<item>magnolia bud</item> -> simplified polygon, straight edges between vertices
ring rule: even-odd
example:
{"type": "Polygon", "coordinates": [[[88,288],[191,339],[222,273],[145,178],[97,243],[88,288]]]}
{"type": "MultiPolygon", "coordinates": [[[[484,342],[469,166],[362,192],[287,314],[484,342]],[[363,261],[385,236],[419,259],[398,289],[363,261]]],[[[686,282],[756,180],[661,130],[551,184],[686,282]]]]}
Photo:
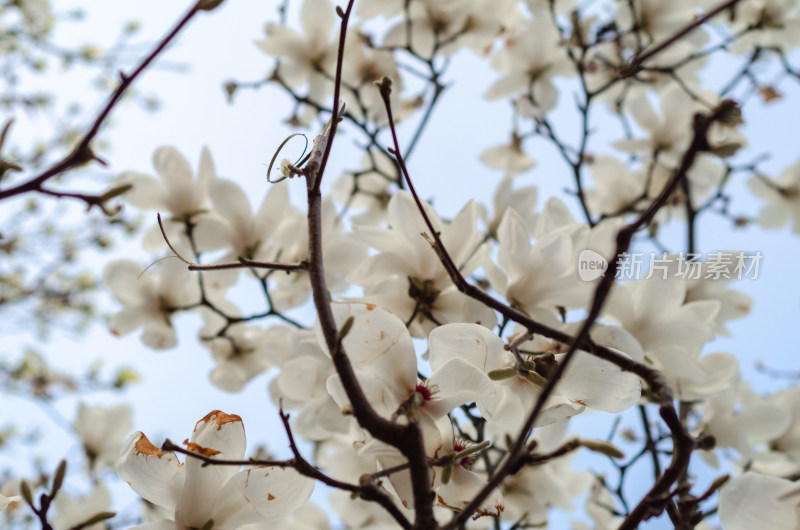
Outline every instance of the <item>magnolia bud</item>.
{"type": "Polygon", "coordinates": [[[221,5],[224,0],[200,0],[197,5],[197,9],[203,11],[211,11],[215,9],[221,5]]]}

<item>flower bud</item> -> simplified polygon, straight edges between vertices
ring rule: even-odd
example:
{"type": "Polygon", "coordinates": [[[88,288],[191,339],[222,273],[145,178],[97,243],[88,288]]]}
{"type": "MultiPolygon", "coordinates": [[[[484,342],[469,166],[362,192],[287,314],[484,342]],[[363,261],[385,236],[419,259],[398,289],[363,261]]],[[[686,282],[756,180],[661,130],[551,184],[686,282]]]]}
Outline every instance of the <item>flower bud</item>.
{"type": "Polygon", "coordinates": [[[221,5],[224,0],[200,0],[197,5],[197,9],[203,11],[211,11],[215,9],[221,5]]]}
{"type": "Polygon", "coordinates": [[[592,451],[601,453],[612,458],[624,458],[624,453],[619,449],[610,443],[602,440],[580,440],[580,445],[592,451]]]}

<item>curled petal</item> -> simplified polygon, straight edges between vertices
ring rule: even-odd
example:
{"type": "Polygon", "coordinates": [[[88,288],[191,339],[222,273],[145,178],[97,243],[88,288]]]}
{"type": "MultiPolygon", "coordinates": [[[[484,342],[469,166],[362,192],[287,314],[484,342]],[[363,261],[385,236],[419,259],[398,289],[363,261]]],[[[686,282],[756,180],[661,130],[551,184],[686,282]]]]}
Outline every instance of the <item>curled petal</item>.
{"type": "Polygon", "coordinates": [[[143,433],[137,431],[127,439],[116,467],[118,475],[129,484],[136,493],[149,502],[170,510],[174,509],[183,486],[184,479],[183,466],[173,452],[164,452],[155,447],[143,433]]]}

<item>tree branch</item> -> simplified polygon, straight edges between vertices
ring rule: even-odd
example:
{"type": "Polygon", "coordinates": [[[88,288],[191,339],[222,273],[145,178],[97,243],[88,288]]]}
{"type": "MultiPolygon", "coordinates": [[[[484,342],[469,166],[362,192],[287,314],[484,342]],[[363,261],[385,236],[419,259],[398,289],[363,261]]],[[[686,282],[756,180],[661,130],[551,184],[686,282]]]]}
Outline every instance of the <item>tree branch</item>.
{"type": "MultiPolygon", "coordinates": [[[[120,81],[117,87],[112,93],[84,135],[73,150],[65,157],[29,180],[11,188],[0,190],[0,200],[30,192],[42,191],[42,185],[54,177],[94,160],[103,163],[94,153],[90,144],[98,134],[100,129],[127,90],[134,82],[166,48],[189,22],[201,11],[201,5],[208,0],[198,0],[179,20],[157,45],[130,74],[120,73],[120,81]]],[[[58,193],[48,189],[48,194],[53,195],[58,193]]],[[[75,196],[66,193],[61,196],[75,196]]]]}

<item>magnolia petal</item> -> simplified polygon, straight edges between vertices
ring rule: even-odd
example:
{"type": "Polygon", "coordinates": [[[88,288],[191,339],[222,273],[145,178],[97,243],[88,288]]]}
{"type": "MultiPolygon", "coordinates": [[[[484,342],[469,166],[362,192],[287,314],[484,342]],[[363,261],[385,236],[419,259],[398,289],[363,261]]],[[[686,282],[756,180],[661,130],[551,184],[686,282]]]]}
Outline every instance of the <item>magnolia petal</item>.
{"type": "Polygon", "coordinates": [[[108,323],[110,332],[116,336],[123,336],[133,331],[143,325],[151,318],[148,312],[141,307],[125,308],[119,312],[111,316],[108,323]]]}
{"type": "MultiPolygon", "coordinates": [[[[454,465],[450,479],[446,485],[440,483],[436,490],[437,504],[458,511],[462,510],[487,483],[477,475],[459,465],[454,465]]],[[[504,505],[502,495],[499,490],[495,489],[480,506],[473,516],[473,520],[483,516],[498,517],[504,509],[504,505]]],[[[437,468],[437,472],[441,475],[441,470],[437,468]]]]}
{"type": "Polygon", "coordinates": [[[168,146],[163,146],[156,149],[153,155],[153,165],[160,176],[163,180],[170,192],[176,192],[192,186],[193,182],[193,176],[191,167],[184,157],[174,147],[168,146]]]}
{"type": "Polygon", "coordinates": [[[764,530],[796,530],[800,525],[800,512],[797,507],[800,490],[797,484],[782,478],[762,475],[752,472],[747,472],[725,483],[720,492],[719,507],[720,520],[726,530],[750,530],[756,528],[764,530]]]}
{"type": "MultiPolygon", "coordinates": [[[[174,348],[177,344],[177,337],[174,329],[168,321],[151,319],[144,324],[141,336],[142,343],[146,346],[155,350],[160,350],[174,348]]],[[[113,332],[121,334],[121,322],[123,312],[115,315],[110,324],[116,326],[111,328],[113,332]]]]}
{"type": "Polygon", "coordinates": [[[138,288],[134,283],[141,273],[144,268],[139,264],[130,260],[117,260],[107,264],[103,272],[103,282],[112,292],[115,298],[126,305],[131,305],[139,302],[143,299],[142,290],[138,288]]]}
{"type": "Polygon", "coordinates": [[[277,387],[282,395],[290,399],[305,402],[319,397],[324,391],[325,382],[329,375],[329,368],[307,356],[301,356],[288,361],[281,366],[281,371],[276,379],[277,387]]]}
{"type": "MultiPolygon", "coordinates": [[[[432,250],[420,234],[430,232],[420,213],[416,203],[409,192],[401,190],[394,194],[388,205],[388,216],[391,227],[403,236],[406,241],[410,242],[413,247],[432,254],[432,250]]],[[[442,232],[443,228],[439,215],[427,202],[421,202],[431,222],[437,231],[442,232]]]]}
{"type": "MultiPolygon", "coordinates": [[[[337,326],[340,330],[351,316],[354,320],[342,344],[355,370],[369,376],[374,377],[381,381],[396,395],[407,393],[414,388],[417,378],[417,361],[413,343],[404,322],[388,311],[373,304],[348,303],[331,305],[337,326]]],[[[317,325],[317,335],[321,347],[327,351],[321,329],[317,325]]]]}
{"type": "Polygon", "coordinates": [[[197,181],[200,189],[206,189],[216,176],[216,172],[210,152],[208,148],[204,146],[201,151],[201,155],[197,173],[197,181]]]}
{"type": "MultiPolygon", "coordinates": [[[[401,402],[398,395],[394,394],[386,385],[385,383],[370,376],[365,376],[357,373],[358,379],[363,392],[377,413],[388,419],[396,412],[401,402]]],[[[339,405],[340,409],[351,408],[350,400],[338,375],[333,373],[326,382],[326,389],[335,402],[339,405]]],[[[407,397],[410,390],[406,390],[406,394],[403,398],[407,397]]]]}
{"type": "Polygon", "coordinates": [[[305,504],[314,489],[315,481],[301,475],[291,468],[269,467],[264,466],[240,471],[229,479],[217,496],[212,515],[217,528],[238,528],[244,524],[274,521],[290,514],[305,504]]]}
{"type": "Polygon", "coordinates": [[[432,400],[424,403],[425,411],[435,418],[442,417],[458,406],[493,396],[495,392],[495,385],[484,372],[474,365],[461,358],[451,358],[434,371],[427,381],[428,386],[432,391],[432,400]]]}
{"type": "Polygon", "coordinates": [[[429,338],[430,357],[429,359],[433,370],[438,370],[448,361],[454,358],[460,358],[486,373],[496,369],[506,367],[509,363],[510,354],[504,350],[505,344],[501,338],[485,327],[475,324],[454,323],[439,327],[432,331],[429,338]]]}
{"type": "Polygon", "coordinates": [[[173,452],[164,452],[155,447],[143,433],[137,432],[129,437],[124,444],[122,452],[116,466],[117,474],[130,485],[133,490],[145,500],[169,510],[174,510],[183,487],[184,479],[183,466],[173,452]]]}
{"type": "Polygon", "coordinates": [[[334,23],[334,12],[332,4],[329,0],[305,0],[301,9],[300,18],[301,25],[307,38],[327,40],[334,23]]]}
{"type": "Polygon", "coordinates": [[[654,131],[659,125],[660,121],[658,116],[652,106],[647,97],[648,93],[644,91],[634,92],[631,97],[627,98],[626,103],[627,110],[630,112],[639,126],[646,131],[654,131]]]}
{"type": "MultiPolygon", "coordinates": [[[[476,201],[470,200],[458,213],[449,224],[441,236],[442,242],[456,264],[460,266],[467,261],[481,242],[482,236],[476,229],[477,222],[480,212],[480,206],[476,201]]],[[[431,276],[443,269],[437,258],[431,276]]],[[[461,271],[465,276],[473,272],[470,270],[461,271]]]]}
{"type": "Polygon", "coordinates": [[[294,417],[292,425],[296,434],[312,441],[319,441],[329,439],[332,433],[346,435],[352,421],[351,417],[341,414],[341,409],[327,394],[304,405],[294,417]]]}
{"type": "Polygon", "coordinates": [[[502,219],[499,226],[497,235],[499,244],[497,263],[513,278],[519,273],[518,269],[528,262],[531,245],[531,237],[525,226],[524,222],[515,210],[507,210],[502,219]]]}
{"type": "Polygon", "coordinates": [[[171,520],[164,519],[159,521],[149,523],[141,525],[133,526],[128,530],[183,530],[183,527],[171,520]]]}
{"type": "Polygon", "coordinates": [[[701,356],[698,361],[703,370],[698,373],[698,380],[685,382],[678,380],[677,389],[680,399],[689,400],[700,399],[722,391],[731,386],[732,382],[738,378],[738,360],[731,355],[720,351],[701,356]]]}
{"type": "Polygon", "coordinates": [[[577,351],[566,372],[556,388],[558,394],[566,397],[575,402],[590,408],[610,412],[620,412],[636,404],[641,396],[641,381],[635,374],[622,370],[614,364],[582,351],[577,351]]]}
{"type": "Polygon", "coordinates": [[[161,182],[151,176],[135,172],[128,172],[121,175],[117,182],[117,185],[132,185],[131,189],[124,193],[123,198],[128,204],[144,210],[157,210],[166,209],[167,205],[164,187],[161,182]]]}
{"type": "Polygon", "coordinates": [[[249,232],[253,217],[250,204],[242,188],[236,183],[226,179],[216,178],[211,183],[209,187],[210,196],[215,210],[229,222],[235,233],[245,234],[249,232]]]}
{"type": "Polygon", "coordinates": [[[634,336],[623,328],[617,326],[601,325],[595,324],[590,332],[592,340],[597,344],[619,350],[638,362],[644,361],[644,352],[641,346],[634,336]]]}
{"type": "MultiPolygon", "coordinates": [[[[186,473],[186,482],[176,512],[176,521],[190,527],[201,528],[212,516],[215,501],[224,485],[238,470],[233,466],[204,466],[202,461],[188,456],[185,462],[186,473]]],[[[235,415],[231,415],[215,410],[196,423],[188,449],[218,459],[243,459],[246,444],[244,429],[241,418],[235,415]]]]}
{"type": "Polygon", "coordinates": [[[259,209],[255,215],[255,221],[256,225],[270,229],[275,226],[285,217],[287,213],[293,209],[289,201],[288,190],[288,183],[281,182],[276,184],[272,184],[259,209]]]}

